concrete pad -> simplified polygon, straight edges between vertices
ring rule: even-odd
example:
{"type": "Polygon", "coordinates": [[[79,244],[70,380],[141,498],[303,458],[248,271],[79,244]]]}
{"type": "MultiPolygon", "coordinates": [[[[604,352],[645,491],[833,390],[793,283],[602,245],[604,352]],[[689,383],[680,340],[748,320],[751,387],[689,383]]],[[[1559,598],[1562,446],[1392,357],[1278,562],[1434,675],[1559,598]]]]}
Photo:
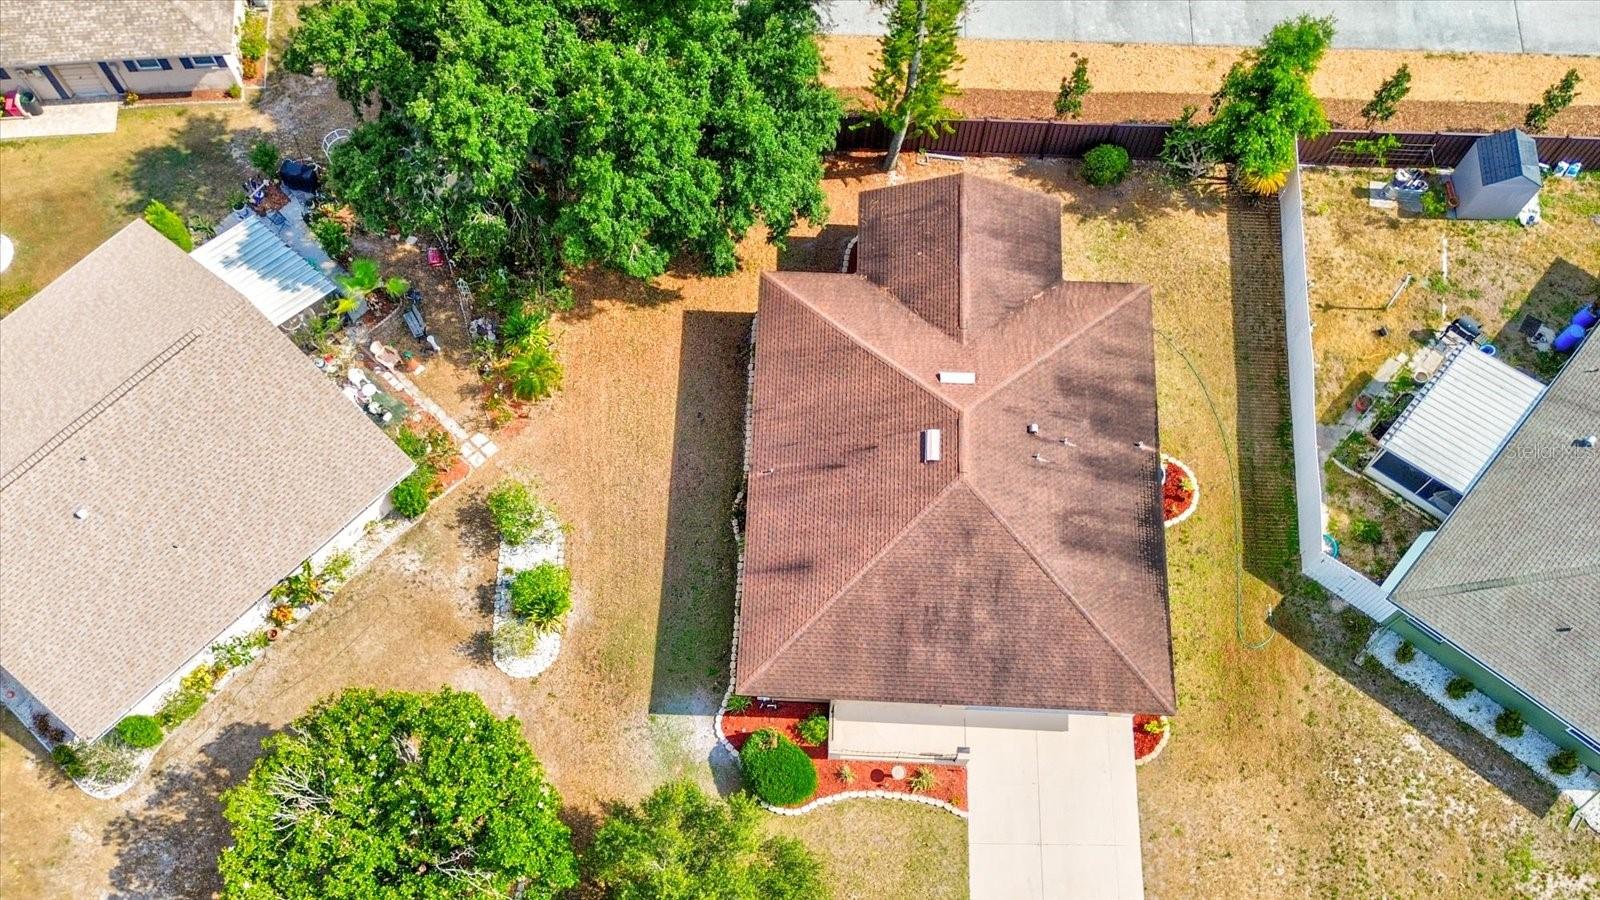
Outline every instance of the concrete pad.
{"type": "Polygon", "coordinates": [[[1041,848],[1037,845],[1019,844],[972,844],[969,849],[969,862],[970,900],[1015,900],[1019,898],[1041,898],[1046,896],[1041,848]]]}
{"type": "Polygon", "coordinates": [[[44,104],[42,115],[27,118],[15,117],[0,118],[0,140],[91,134],[112,133],[116,128],[118,110],[121,104],[116,100],[109,101],[54,103],[44,104]]]}
{"type": "Polygon", "coordinates": [[[1600,19],[1592,0],[1516,0],[1517,14],[1524,51],[1530,53],[1589,55],[1600,55],[1600,19]]]}

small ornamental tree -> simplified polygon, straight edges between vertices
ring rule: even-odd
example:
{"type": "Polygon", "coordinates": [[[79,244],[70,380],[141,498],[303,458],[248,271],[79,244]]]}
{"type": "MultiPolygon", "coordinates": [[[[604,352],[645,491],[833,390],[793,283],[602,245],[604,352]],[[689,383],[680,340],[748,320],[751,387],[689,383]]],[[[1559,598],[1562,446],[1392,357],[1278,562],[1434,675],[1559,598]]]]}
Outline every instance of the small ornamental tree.
{"type": "Polygon", "coordinates": [[[559,820],[560,798],[545,778],[515,719],[496,719],[475,694],[446,690],[422,694],[352,689],[318,704],[286,732],[266,738],[263,754],[242,784],[223,795],[234,843],[219,858],[224,897],[417,898],[484,896],[556,897],[576,883],[576,864],[567,827],[559,820]]]}
{"type": "Polygon", "coordinates": [[[559,390],[562,384],[564,371],[557,357],[546,329],[539,327],[516,346],[501,364],[501,373],[511,393],[522,401],[538,401],[559,390]]]}
{"type": "Polygon", "coordinates": [[[1531,106],[1528,110],[1525,119],[1525,126],[1530,132],[1537,133],[1543,132],[1552,118],[1571,105],[1578,95],[1576,89],[1582,78],[1575,68],[1567,71],[1559,82],[1546,89],[1540,102],[1531,106]]]}
{"type": "Polygon", "coordinates": [[[1299,137],[1319,137],[1330,128],[1319,102],[1311,92],[1310,80],[1334,35],[1333,19],[1301,16],[1274,26],[1259,49],[1249,50],[1230,70],[1212,100],[1215,116],[1210,127],[1213,140],[1225,159],[1235,163],[1236,178],[1246,190],[1262,195],[1275,193],[1285,184],[1296,159],[1296,142],[1299,137]]]}
{"type": "Polygon", "coordinates": [[[761,729],[748,737],[740,752],[740,759],[746,783],[755,795],[767,803],[777,806],[793,806],[808,800],[816,791],[818,783],[815,767],[805,751],[781,733],[772,729],[761,729]]]}
{"type": "Polygon", "coordinates": [[[1395,73],[1383,82],[1376,91],[1373,97],[1363,108],[1360,113],[1369,127],[1376,123],[1388,122],[1396,113],[1398,103],[1409,93],[1411,77],[1408,66],[1403,63],[1395,73]]]}
{"type": "Polygon", "coordinates": [[[1084,157],[1082,172],[1086,182],[1096,186],[1105,186],[1117,184],[1125,178],[1131,167],[1130,155],[1126,149],[1114,144],[1101,144],[1088,151],[1084,157]]]}
{"type": "Polygon", "coordinates": [[[739,898],[761,898],[773,900],[807,900],[829,896],[820,864],[800,842],[788,837],[768,837],[763,832],[760,809],[747,794],[735,794],[725,803],[708,796],[692,783],[681,781],[663,785],[636,807],[617,806],[596,833],[594,843],[583,858],[584,879],[607,898],[689,900],[735,900],[739,898]]]}
{"type": "Polygon", "coordinates": [[[160,743],[163,735],[161,725],[155,717],[147,715],[131,715],[122,719],[115,728],[116,737],[127,747],[140,750],[153,748],[160,743]]]}
{"type": "Polygon", "coordinates": [[[249,153],[249,159],[253,167],[269,178],[275,177],[277,173],[281,159],[281,153],[275,145],[266,140],[261,140],[254,144],[249,153]]]}
{"type": "Polygon", "coordinates": [[[1088,76],[1088,61],[1086,57],[1079,57],[1076,62],[1071,76],[1062,78],[1060,90],[1055,102],[1055,112],[1057,116],[1068,116],[1073,119],[1078,119],[1082,112],[1083,100],[1090,91],[1092,86],[1088,76]]]}
{"type": "Polygon", "coordinates": [[[955,47],[966,0],[885,0],[889,8],[878,67],[872,71],[869,90],[877,103],[872,115],[893,133],[884,164],[884,171],[893,171],[907,134],[930,137],[949,132],[956,113],[944,103],[959,94],[952,76],[963,60],[955,47]]]}
{"type": "Polygon", "coordinates": [[[151,199],[143,211],[143,218],[153,228],[186,252],[193,251],[193,237],[182,219],[172,210],[160,201],[151,199]]]}
{"type": "Polygon", "coordinates": [[[1207,126],[1195,123],[1196,106],[1186,106],[1178,119],[1172,122],[1159,155],[1160,162],[1170,181],[1179,184],[1196,181],[1209,175],[1217,165],[1218,153],[1213,134],[1207,126]]]}

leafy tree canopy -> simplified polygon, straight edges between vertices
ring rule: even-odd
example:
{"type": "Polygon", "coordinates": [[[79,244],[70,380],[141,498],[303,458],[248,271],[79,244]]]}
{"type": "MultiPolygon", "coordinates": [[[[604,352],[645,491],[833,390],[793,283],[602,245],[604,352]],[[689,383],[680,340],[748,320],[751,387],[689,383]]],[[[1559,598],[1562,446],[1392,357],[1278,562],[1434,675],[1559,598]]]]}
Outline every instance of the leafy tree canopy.
{"type": "Polygon", "coordinates": [[[218,860],[226,898],[431,898],[506,895],[520,885],[526,898],[551,898],[576,883],[576,867],[568,829],[556,816],[561,804],[513,719],[496,720],[476,695],[447,689],[433,695],[352,689],[323,702],[293,724],[288,733],[271,736],[246,781],[223,796],[235,843],[218,860]]]}
{"type": "Polygon", "coordinates": [[[690,782],[676,782],[660,787],[638,807],[618,807],[597,832],[594,844],[584,858],[585,877],[613,900],[768,900],[827,897],[820,865],[801,843],[790,838],[761,836],[759,806],[745,794],[736,794],[725,804],[709,797],[690,782]]]}
{"type": "Polygon", "coordinates": [[[1296,140],[1299,136],[1316,137],[1326,133],[1329,126],[1319,102],[1311,92],[1310,79],[1334,35],[1333,19],[1302,16],[1276,25],[1267,36],[1261,48],[1250,51],[1230,69],[1217,93],[1212,97],[1215,117],[1209,129],[1214,143],[1224,158],[1235,161],[1242,182],[1269,184],[1289,172],[1295,161],[1296,140]]]}
{"type": "Polygon", "coordinates": [[[695,253],[713,273],[736,267],[735,245],[759,218],[780,242],[800,219],[824,220],[821,154],[833,145],[841,109],[835,96],[818,81],[823,62],[812,38],[818,20],[808,0],[323,0],[303,12],[284,62],[297,72],[321,65],[353,108],[374,113],[333,155],[330,177],[343,196],[372,224],[442,234],[462,261],[530,267],[599,263],[641,278],[661,274],[677,252],[695,253]]]}

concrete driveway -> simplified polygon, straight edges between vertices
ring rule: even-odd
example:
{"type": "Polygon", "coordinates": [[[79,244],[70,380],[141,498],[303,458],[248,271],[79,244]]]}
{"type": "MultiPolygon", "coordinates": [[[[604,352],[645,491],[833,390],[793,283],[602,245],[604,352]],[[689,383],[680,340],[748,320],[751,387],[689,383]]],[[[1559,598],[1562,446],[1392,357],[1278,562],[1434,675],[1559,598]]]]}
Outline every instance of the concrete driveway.
{"type": "Polygon", "coordinates": [[[1143,896],[1137,792],[1134,770],[1131,721],[1128,716],[1066,715],[1052,727],[1031,729],[984,723],[977,712],[969,710],[966,733],[971,756],[968,764],[970,889],[972,900],[1046,898],[1138,898],[1143,896]]]}
{"type": "MultiPolygon", "coordinates": [[[[1365,0],[973,0],[963,21],[962,36],[974,38],[1115,43],[1121,42],[1239,46],[1255,46],[1273,24],[1302,13],[1336,16],[1335,48],[1600,55],[1600,16],[1595,16],[1588,0],[1399,0],[1380,4],[1365,0]]],[[[884,12],[867,0],[830,0],[821,7],[826,30],[838,34],[880,34],[884,12]]]]}

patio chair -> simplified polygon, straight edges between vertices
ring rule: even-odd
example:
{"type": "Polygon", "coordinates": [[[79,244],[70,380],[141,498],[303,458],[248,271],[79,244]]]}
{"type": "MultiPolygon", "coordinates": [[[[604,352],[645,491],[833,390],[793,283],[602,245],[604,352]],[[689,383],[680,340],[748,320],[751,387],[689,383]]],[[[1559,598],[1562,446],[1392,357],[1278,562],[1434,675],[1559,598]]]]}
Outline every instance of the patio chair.
{"type": "Polygon", "coordinates": [[[401,362],[401,356],[397,351],[384,345],[381,341],[373,340],[369,346],[368,351],[378,363],[391,370],[397,369],[401,362]]]}

